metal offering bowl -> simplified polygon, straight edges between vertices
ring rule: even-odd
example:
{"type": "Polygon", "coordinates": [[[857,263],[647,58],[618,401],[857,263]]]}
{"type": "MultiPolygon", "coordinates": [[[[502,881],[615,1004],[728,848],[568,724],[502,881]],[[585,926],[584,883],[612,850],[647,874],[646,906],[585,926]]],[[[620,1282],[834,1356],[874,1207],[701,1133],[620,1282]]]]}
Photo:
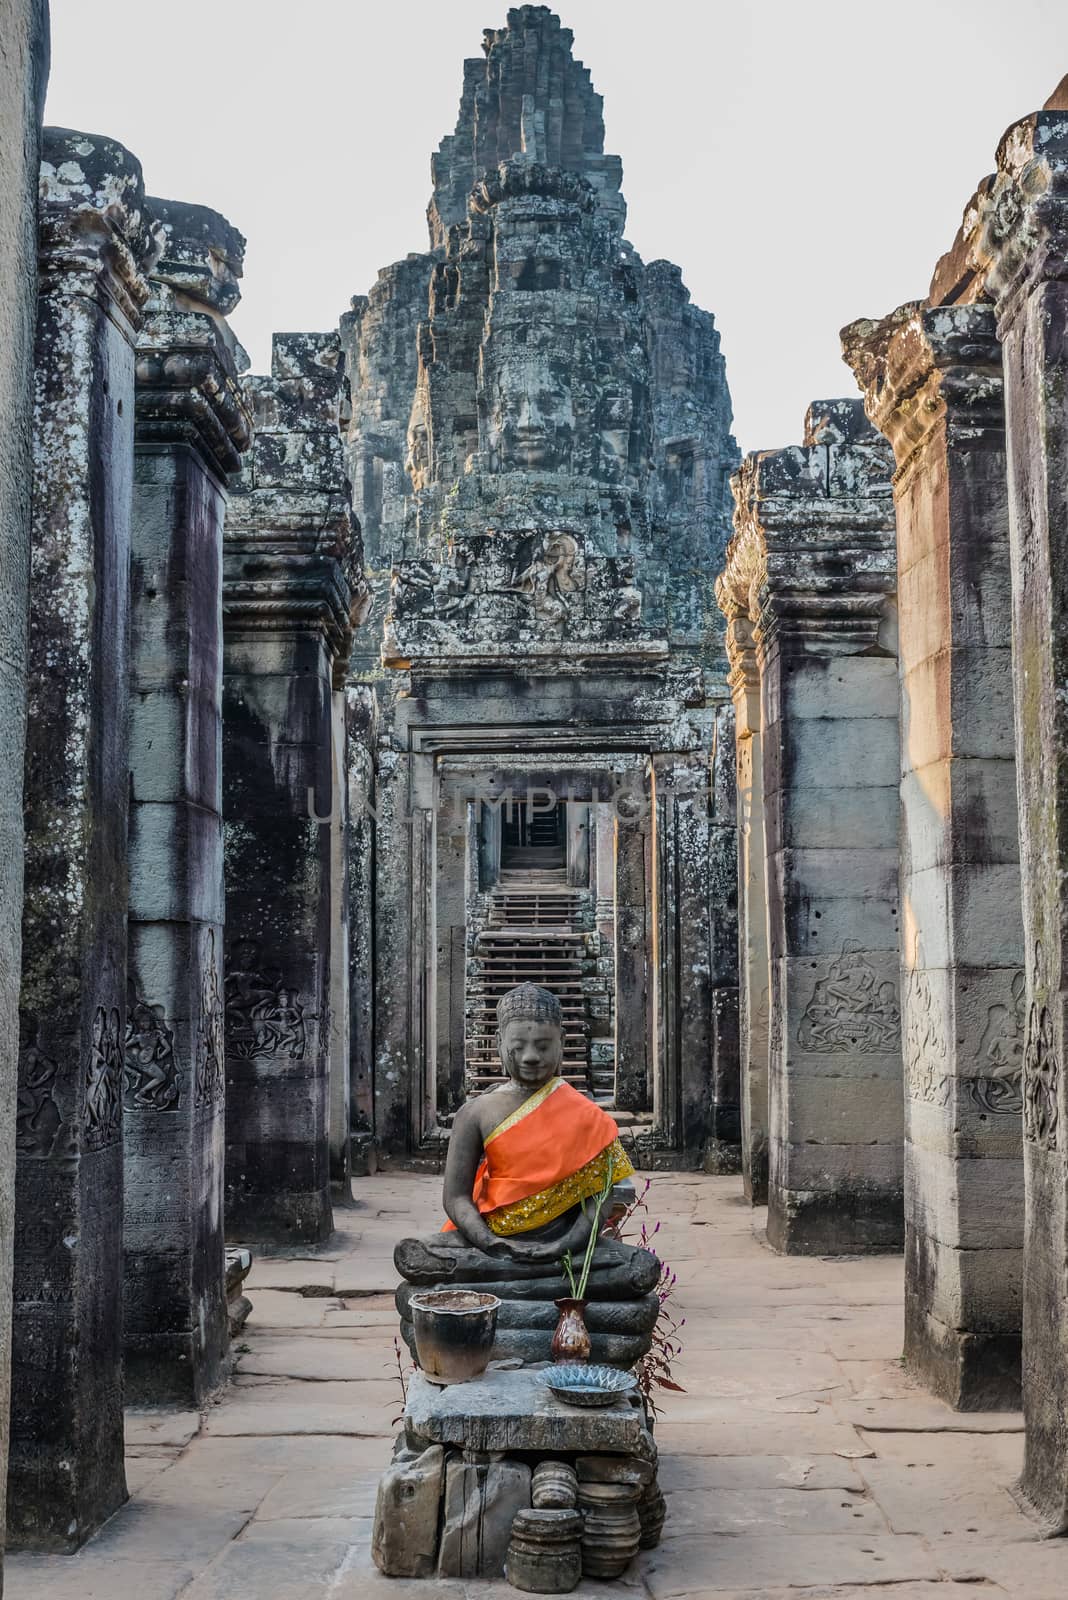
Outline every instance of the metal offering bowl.
{"type": "Polygon", "coordinates": [[[575,1363],[555,1365],[537,1373],[537,1380],[549,1389],[554,1396],[565,1403],[581,1407],[597,1407],[610,1405],[635,1387],[635,1379],[633,1374],[608,1365],[587,1365],[575,1363]]]}

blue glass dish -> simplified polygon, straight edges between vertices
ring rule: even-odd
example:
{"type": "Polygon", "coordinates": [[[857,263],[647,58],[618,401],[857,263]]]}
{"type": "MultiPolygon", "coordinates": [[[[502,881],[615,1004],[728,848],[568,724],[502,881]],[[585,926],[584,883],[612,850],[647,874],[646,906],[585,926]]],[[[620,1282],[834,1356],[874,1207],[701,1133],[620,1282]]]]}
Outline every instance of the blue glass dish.
{"type": "Polygon", "coordinates": [[[635,1379],[633,1374],[608,1365],[586,1365],[575,1363],[554,1365],[537,1373],[538,1380],[563,1402],[580,1407],[594,1407],[610,1405],[635,1387],[635,1379]]]}

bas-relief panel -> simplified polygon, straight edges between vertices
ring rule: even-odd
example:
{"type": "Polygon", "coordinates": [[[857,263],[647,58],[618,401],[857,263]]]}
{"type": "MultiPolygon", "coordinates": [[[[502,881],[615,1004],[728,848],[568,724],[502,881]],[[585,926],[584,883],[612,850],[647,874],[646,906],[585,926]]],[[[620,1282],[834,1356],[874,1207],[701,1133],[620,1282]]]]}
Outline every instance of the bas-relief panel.
{"type": "Polygon", "coordinates": [[[253,941],[237,941],[231,949],[225,980],[225,1039],[227,1055],[238,1060],[282,1058],[299,1060],[304,1058],[306,1044],[306,1023],[310,1018],[296,993],[283,980],[280,973],[261,969],[259,948],[253,941]]]}
{"type": "Polygon", "coordinates": [[[194,1104],[198,1108],[221,1101],[225,1094],[225,1033],[224,1010],[219,984],[214,929],[208,933],[205,967],[202,983],[200,1018],[198,1024],[194,1084],[194,1104]]]}
{"type": "Polygon", "coordinates": [[[126,1109],[170,1112],[178,1110],[182,1100],[183,1082],[178,1063],[173,1029],[167,1023],[163,1005],[148,1003],[143,997],[132,995],[128,1004],[125,1043],[124,1086],[124,1105],[126,1109]]]}
{"type": "Polygon", "coordinates": [[[896,1049],[899,1040],[900,1014],[896,985],[890,980],[880,978],[875,969],[860,951],[847,945],[830,966],[825,976],[816,980],[813,992],[799,1023],[797,1041],[802,1050],[814,1053],[884,1053],[896,1049]]]}
{"type": "Polygon", "coordinates": [[[121,1019],[119,1009],[99,1006],[94,1015],[85,1096],[84,1129],[84,1148],[88,1151],[99,1151],[112,1145],[121,1136],[123,1052],[120,1035],[121,1019]]]}

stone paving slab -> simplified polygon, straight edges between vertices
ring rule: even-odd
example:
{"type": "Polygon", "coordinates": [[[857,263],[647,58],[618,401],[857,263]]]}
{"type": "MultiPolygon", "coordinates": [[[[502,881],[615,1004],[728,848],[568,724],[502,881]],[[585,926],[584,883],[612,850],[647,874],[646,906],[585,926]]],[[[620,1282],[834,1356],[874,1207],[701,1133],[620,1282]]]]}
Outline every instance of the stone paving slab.
{"type": "MultiPolygon", "coordinates": [[[[656,1433],[668,1510],[667,1537],[658,1551],[641,1556],[624,1584],[582,1583],[578,1600],[988,1600],[1064,1600],[1068,1593],[1068,1541],[1042,1542],[1009,1493],[1021,1467],[1023,1443],[1016,1414],[958,1416],[924,1393],[902,1367],[901,1259],[827,1261],[776,1257],[762,1240],[762,1216],[740,1201],[737,1179],[658,1173],[648,1194],[651,1214],[664,1220],[657,1244],[679,1275],[685,1349],[676,1372],[687,1393],[664,1396],[656,1433]]],[[[256,1260],[248,1284],[254,1312],[238,1343],[238,1377],[202,1420],[191,1413],[131,1413],[127,1428],[132,1501],[75,1557],[9,1556],[4,1600],[515,1600],[504,1582],[415,1582],[380,1577],[370,1560],[371,1508],[403,1404],[395,1363],[392,1249],[397,1237],[434,1230],[440,1219],[440,1177],[387,1173],[355,1182],[356,1206],[338,1210],[339,1230],[326,1252],[256,1260]]]]}

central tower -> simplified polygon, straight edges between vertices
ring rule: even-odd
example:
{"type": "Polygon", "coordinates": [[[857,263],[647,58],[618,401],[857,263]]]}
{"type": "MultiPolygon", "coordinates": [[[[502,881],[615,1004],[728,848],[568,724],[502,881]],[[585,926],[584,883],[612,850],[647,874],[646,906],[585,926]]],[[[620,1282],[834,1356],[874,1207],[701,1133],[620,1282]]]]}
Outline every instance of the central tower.
{"type": "Polygon", "coordinates": [[[733,799],[715,761],[733,759],[720,617],[710,585],[730,532],[728,477],[737,464],[724,367],[712,316],[692,306],[676,266],[643,262],[625,239],[621,160],[605,153],[602,103],[558,18],[542,6],[521,6],[484,37],[483,58],[466,62],[458,123],[433,156],[428,251],[386,269],[341,325],[352,382],[351,472],[377,604],[353,654],[348,700],[374,769],[376,888],[374,923],[374,1050],[361,1067],[363,1118],[387,1144],[411,1149],[439,1137],[464,1090],[477,1087],[493,974],[538,962],[548,983],[557,954],[546,931],[555,917],[575,992],[575,1070],[589,1091],[632,1116],[631,1138],[651,1152],[730,1157],[737,1135],[733,799]],[[559,900],[545,877],[516,881],[514,863],[551,815],[565,851],[559,900]]]}

